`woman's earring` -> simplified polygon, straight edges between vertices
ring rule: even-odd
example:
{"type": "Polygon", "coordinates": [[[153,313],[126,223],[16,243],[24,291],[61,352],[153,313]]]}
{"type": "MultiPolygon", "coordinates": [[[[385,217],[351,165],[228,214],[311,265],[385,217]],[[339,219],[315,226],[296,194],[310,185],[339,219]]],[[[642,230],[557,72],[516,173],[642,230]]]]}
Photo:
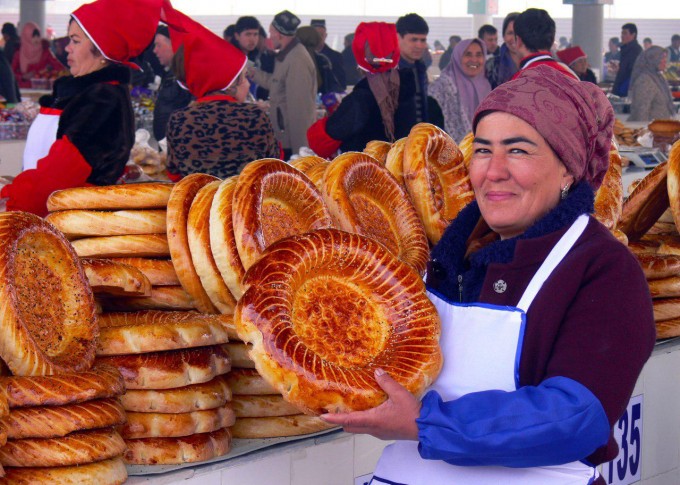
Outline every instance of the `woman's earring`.
{"type": "Polygon", "coordinates": [[[570,184],[566,184],[561,190],[561,199],[563,200],[567,198],[569,192],[570,184]]]}

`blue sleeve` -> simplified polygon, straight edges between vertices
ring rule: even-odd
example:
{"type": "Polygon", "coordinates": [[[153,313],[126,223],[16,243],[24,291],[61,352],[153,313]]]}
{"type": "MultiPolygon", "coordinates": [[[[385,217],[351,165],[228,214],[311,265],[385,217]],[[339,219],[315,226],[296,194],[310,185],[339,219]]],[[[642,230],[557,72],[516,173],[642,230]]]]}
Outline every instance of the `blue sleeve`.
{"type": "Polygon", "coordinates": [[[419,451],[423,459],[443,460],[451,464],[462,466],[491,466],[526,467],[562,464],[583,459],[608,442],[610,427],[602,405],[588,389],[574,380],[563,377],[553,377],[536,386],[527,386],[511,392],[493,390],[468,394],[454,401],[443,402],[438,393],[431,391],[423,398],[420,416],[417,420],[419,431],[419,451]]]}

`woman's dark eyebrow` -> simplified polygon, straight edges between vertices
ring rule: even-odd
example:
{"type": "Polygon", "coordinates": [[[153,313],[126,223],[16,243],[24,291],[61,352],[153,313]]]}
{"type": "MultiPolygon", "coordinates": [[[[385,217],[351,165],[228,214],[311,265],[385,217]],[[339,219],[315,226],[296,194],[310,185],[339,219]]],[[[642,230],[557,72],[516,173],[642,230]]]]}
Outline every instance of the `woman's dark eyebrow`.
{"type": "MultiPolygon", "coordinates": [[[[501,145],[511,145],[517,143],[527,143],[534,146],[537,146],[537,144],[530,140],[524,137],[514,137],[505,139],[501,141],[501,145]]],[[[472,142],[487,145],[491,145],[490,141],[476,136],[472,142]]]]}

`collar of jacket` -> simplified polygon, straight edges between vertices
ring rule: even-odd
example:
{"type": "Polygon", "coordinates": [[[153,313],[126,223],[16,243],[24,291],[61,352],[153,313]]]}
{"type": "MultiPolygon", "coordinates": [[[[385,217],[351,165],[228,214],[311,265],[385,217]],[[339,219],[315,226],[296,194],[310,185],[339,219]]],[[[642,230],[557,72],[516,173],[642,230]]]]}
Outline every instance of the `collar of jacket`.
{"type": "Polygon", "coordinates": [[[555,60],[549,51],[537,51],[526,56],[520,60],[520,63],[519,68],[522,69],[528,62],[537,57],[542,56],[548,56],[552,59],[550,60],[555,60]]]}
{"type": "Polygon", "coordinates": [[[69,97],[82,92],[85,88],[97,83],[116,82],[123,84],[129,84],[130,80],[130,71],[128,67],[116,64],[110,64],[101,69],[80,77],[68,76],[59,79],[55,82],[54,93],[57,98],[69,97]]]}
{"type": "Polygon", "coordinates": [[[292,51],[292,49],[300,43],[298,39],[295,37],[287,46],[278,53],[276,57],[277,61],[283,62],[288,54],[288,53],[292,51]]]}

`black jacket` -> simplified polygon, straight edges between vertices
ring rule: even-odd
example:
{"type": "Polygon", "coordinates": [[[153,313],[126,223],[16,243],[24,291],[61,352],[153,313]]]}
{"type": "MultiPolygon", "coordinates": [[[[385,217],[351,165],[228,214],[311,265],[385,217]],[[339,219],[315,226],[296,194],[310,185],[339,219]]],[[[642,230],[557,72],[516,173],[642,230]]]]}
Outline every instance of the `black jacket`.
{"type": "Polygon", "coordinates": [[[161,140],[166,137],[167,126],[170,115],[178,109],[186,107],[194,99],[190,92],[182,88],[177,82],[176,78],[172,72],[168,70],[164,74],[162,78],[154,108],[153,119],[153,135],[156,140],[161,140]]]}
{"type": "Polygon", "coordinates": [[[635,62],[642,51],[642,48],[636,39],[626,44],[621,45],[620,52],[620,61],[619,70],[616,76],[612,90],[613,94],[623,97],[627,96],[633,69],[635,62]]]}

